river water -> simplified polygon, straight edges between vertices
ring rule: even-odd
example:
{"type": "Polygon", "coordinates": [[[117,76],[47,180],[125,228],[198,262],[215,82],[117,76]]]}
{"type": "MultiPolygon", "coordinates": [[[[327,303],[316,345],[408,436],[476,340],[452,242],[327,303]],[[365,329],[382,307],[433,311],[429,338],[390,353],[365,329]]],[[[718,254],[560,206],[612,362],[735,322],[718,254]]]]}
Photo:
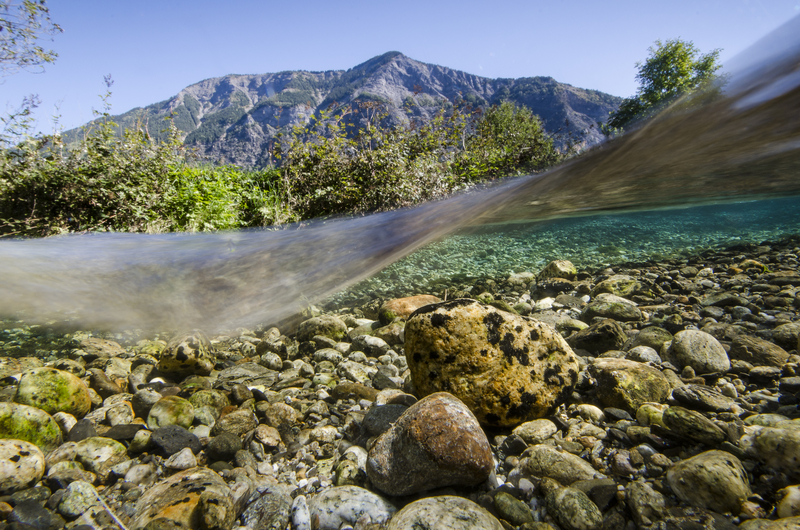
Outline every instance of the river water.
{"type": "Polygon", "coordinates": [[[456,278],[494,276],[527,270],[535,272],[551,258],[569,259],[580,267],[601,267],[624,261],[642,261],[742,242],[756,242],[799,233],[800,141],[800,20],[798,16],[725,66],[725,84],[677,104],[638,129],[613,140],[546,174],[516,179],[416,208],[356,218],[314,222],[282,229],[206,234],[103,234],[0,242],[0,314],[33,322],[67,318],[80,325],[110,329],[200,328],[210,332],[278,321],[308,305],[336,295],[343,300],[431,290],[456,278]]]}

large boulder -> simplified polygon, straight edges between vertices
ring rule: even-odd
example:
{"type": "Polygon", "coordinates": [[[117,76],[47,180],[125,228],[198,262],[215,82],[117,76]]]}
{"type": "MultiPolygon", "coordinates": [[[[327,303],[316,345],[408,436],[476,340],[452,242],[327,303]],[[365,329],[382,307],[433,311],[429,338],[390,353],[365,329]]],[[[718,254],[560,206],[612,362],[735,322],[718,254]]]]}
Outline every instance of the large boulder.
{"type": "Polygon", "coordinates": [[[439,487],[458,485],[475,485],[486,480],[494,467],[490,444],[475,417],[463,403],[448,393],[437,393],[424,398],[407,409],[388,431],[383,433],[369,451],[366,468],[368,477],[375,487],[390,495],[407,495],[439,487]]]}
{"type": "Polygon", "coordinates": [[[161,353],[157,367],[159,371],[180,376],[195,375],[209,375],[214,368],[216,360],[209,339],[203,332],[195,330],[192,334],[179,335],[170,340],[166,347],[161,353]]]}
{"type": "Polygon", "coordinates": [[[577,358],[560,334],[548,325],[530,318],[504,312],[469,299],[458,299],[421,308],[409,318],[406,327],[406,355],[413,383],[419,395],[424,396],[437,392],[449,392],[463,401],[482,423],[497,426],[511,426],[549,414],[570,395],[578,377],[579,367],[577,358]]]}
{"type": "Polygon", "coordinates": [[[65,412],[79,418],[85,416],[91,408],[91,398],[88,388],[81,379],[69,372],[47,367],[26,370],[21,376],[14,401],[18,403],[39,408],[50,414],[65,412]]]}

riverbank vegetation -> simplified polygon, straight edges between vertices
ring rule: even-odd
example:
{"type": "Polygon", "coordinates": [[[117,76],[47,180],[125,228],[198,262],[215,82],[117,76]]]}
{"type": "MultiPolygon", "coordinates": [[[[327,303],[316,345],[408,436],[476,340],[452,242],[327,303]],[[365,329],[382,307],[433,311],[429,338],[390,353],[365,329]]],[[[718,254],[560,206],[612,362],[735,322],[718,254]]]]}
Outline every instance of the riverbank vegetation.
{"type": "Polygon", "coordinates": [[[372,212],[402,207],[441,197],[489,179],[539,171],[559,161],[563,157],[530,110],[506,103],[486,109],[472,108],[466,103],[442,107],[429,123],[387,126],[384,103],[366,100],[347,106],[333,105],[307,122],[282,133],[272,147],[272,167],[257,169],[213,165],[210,161],[199,160],[184,146],[178,130],[168,119],[164,126],[166,134],[156,141],[141,126],[120,135],[107,106],[94,127],[86,130],[78,146],[67,149],[59,135],[27,136],[23,114],[14,122],[17,128],[4,136],[0,155],[0,237],[43,236],[74,232],[101,231],[153,232],[218,230],[279,225],[321,216],[372,212]]]}

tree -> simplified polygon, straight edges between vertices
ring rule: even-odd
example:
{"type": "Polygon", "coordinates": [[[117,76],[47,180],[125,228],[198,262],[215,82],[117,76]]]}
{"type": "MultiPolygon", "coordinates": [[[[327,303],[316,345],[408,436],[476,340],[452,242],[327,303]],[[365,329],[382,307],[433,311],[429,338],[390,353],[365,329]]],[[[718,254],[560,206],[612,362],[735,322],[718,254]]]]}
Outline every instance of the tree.
{"type": "Polygon", "coordinates": [[[715,73],[721,66],[718,62],[720,49],[716,49],[706,54],[701,54],[691,41],[673,39],[662,43],[659,39],[648,49],[650,55],[644,63],[636,63],[638,70],[636,78],[640,84],[636,96],[623,100],[618,111],[611,113],[604,130],[607,134],[614,129],[621,129],[633,123],[650,117],[681,96],[696,90],[705,85],[715,77],[715,73]]]}
{"type": "Polygon", "coordinates": [[[41,68],[48,63],[53,63],[57,57],[57,53],[52,50],[47,50],[39,45],[39,40],[46,35],[54,35],[63,31],[59,25],[52,22],[44,0],[24,0],[20,3],[14,3],[10,0],[0,0],[0,77],[10,75],[22,69],[41,68]]]}

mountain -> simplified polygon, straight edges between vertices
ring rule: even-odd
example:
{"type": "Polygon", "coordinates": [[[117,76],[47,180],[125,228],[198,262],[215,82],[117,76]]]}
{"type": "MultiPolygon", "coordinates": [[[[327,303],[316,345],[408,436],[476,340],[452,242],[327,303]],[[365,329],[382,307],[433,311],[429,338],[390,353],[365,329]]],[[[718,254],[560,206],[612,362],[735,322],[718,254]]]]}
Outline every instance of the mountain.
{"type": "MultiPolygon", "coordinates": [[[[277,133],[303,121],[334,103],[343,104],[376,101],[384,103],[389,110],[388,125],[407,124],[412,117],[422,122],[434,115],[441,106],[461,100],[474,106],[492,105],[507,100],[527,106],[540,117],[546,130],[558,136],[563,144],[568,135],[586,145],[593,145],[603,138],[595,123],[606,120],[610,111],[617,109],[622,99],[594,90],[583,89],[560,83],[548,76],[513,79],[492,79],[414,60],[398,52],[387,52],[348,70],[317,72],[293,71],[256,75],[229,75],[205,80],[185,88],[171,99],[113,117],[122,129],[145,125],[153,138],[164,137],[164,118],[172,114],[176,126],[185,134],[185,144],[196,148],[199,154],[213,161],[244,166],[262,166],[269,162],[271,141],[277,133]]],[[[67,144],[79,138],[80,128],[65,132],[67,144]]]]}

